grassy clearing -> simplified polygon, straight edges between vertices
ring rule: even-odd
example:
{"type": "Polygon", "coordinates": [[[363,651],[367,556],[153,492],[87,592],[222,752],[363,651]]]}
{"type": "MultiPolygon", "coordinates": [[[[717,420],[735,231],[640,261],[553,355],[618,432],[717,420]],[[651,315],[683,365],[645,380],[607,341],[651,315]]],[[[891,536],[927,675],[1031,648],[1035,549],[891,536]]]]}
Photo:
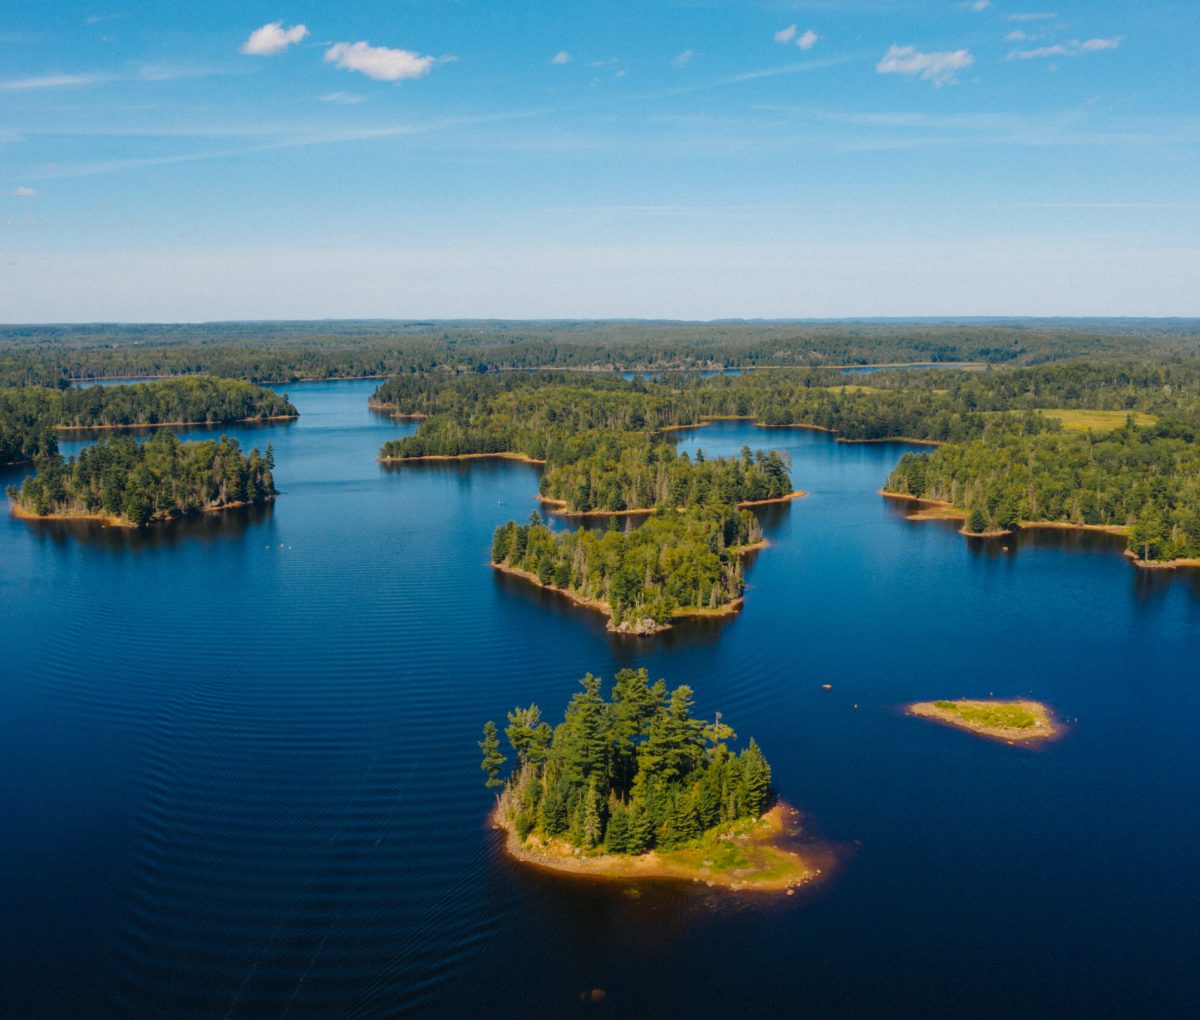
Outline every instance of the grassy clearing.
{"type": "Polygon", "coordinates": [[[934,706],[944,711],[952,711],[965,721],[978,725],[998,728],[1029,729],[1037,724],[1037,716],[1023,703],[955,702],[942,700],[934,702],[934,706]]]}
{"type": "Polygon", "coordinates": [[[1135,426],[1144,427],[1157,424],[1157,417],[1145,413],[1120,410],[1064,409],[1042,409],[1040,413],[1049,418],[1054,418],[1060,421],[1065,431],[1078,432],[1092,431],[1099,433],[1114,431],[1124,426],[1127,418],[1132,415],[1135,426]]]}

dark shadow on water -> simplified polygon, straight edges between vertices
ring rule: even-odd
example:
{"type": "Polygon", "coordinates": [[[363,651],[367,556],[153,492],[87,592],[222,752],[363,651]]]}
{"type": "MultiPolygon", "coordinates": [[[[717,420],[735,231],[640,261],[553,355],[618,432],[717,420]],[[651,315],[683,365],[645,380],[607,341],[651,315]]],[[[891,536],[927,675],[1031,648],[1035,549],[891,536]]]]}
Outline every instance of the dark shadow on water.
{"type": "Polygon", "coordinates": [[[57,546],[64,546],[73,542],[92,548],[114,552],[133,552],[172,548],[183,543],[198,541],[203,544],[240,539],[248,530],[269,523],[274,513],[274,503],[268,503],[197,514],[189,517],[155,523],[143,528],[111,526],[93,520],[27,520],[21,521],[39,541],[57,546]]]}

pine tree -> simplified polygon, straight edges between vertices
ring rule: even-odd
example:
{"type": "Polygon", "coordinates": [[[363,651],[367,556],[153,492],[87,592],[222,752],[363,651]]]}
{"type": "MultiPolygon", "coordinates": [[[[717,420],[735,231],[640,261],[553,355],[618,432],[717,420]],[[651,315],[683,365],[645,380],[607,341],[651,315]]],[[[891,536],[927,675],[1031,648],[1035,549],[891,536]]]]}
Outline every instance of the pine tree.
{"type": "Polygon", "coordinates": [[[484,739],[477,743],[483,755],[480,767],[487,773],[486,788],[492,788],[502,787],[505,783],[499,777],[500,770],[507,760],[504,756],[500,754],[496,728],[494,722],[489,720],[484,727],[483,733],[484,739]]]}
{"type": "Polygon", "coordinates": [[[748,746],[740,755],[745,794],[745,808],[750,815],[757,817],[764,812],[770,796],[771,770],[756,741],[752,737],[748,746]]]}
{"type": "Polygon", "coordinates": [[[590,779],[585,796],[582,823],[582,836],[581,845],[585,849],[590,849],[600,844],[603,834],[603,821],[601,809],[602,805],[597,784],[597,778],[594,774],[590,779]]]}
{"type": "Polygon", "coordinates": [[[605,834],[605,846],[609,853],[622,854],[630,852],[630,815],[628,810],[622,802],[618,800],[611,806],[608,825],[605,834]]]}

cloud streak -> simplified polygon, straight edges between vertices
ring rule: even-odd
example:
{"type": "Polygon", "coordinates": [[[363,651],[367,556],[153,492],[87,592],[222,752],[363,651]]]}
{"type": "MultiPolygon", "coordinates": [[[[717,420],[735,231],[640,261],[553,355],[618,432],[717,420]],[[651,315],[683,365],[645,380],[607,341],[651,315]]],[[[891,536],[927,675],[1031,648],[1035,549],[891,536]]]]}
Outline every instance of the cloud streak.
{"type": "Polygon", "coordinates": [[[974,59],[967,49],[925,53],[917,50],[915,46],[900,46],[893,44],[876,66],[877,72],[881,74],[901,74],[931,82],[937,87],[956,82],[958,72],[969,67],[974,63],[974,59]]]}
{"type": "Polygon", "coordinates": [[[113,75],[90,73],[81,74],[52,74],[14,79],[0,82],[0,90],[12,91],[78,87],[115,80],[117,76],[113,75]]]}
{"type": "Polygon", "coordinates": [[[1066,42],[1027,50],[1014,50],[1007,55],[1007,60],[1025,60],[1064,57],[1078,57],[1090,53],[1116,49],[1121,45],[1121,36],[1111,38],[1096,38],[1088,40],[1070,40],[1066,42]]]}

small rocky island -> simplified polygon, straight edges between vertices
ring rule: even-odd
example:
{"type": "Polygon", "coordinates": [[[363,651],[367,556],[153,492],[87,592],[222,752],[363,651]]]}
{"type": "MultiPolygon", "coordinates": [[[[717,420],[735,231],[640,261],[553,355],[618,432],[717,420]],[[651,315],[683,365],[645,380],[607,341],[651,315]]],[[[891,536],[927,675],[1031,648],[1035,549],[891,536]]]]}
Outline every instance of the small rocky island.
{"type": "Polygon", "coordinates": [[[801,813],[773,798],[770,766],[754,739],[736,754],[728,746],[737,736],[718,714],[711,723],[692,716],[693,692],[686,684],[669,691],[664,680],[651,683],[645,669],[619,671],[609,701],[604,699],[600,677],[584,676],[557,728],[542,720],[537,704],[513,709],[504,732],[515,759],[508,779],[500,778],[507,763],[494,722],[487,722],[480,746],[487,787],[499,790],[491,821],[506,833],[505,851],[517,861],[557,872],[592,878],[685,880],[732,889],[789,892],[816,879],[829,868],[833,855],[811,843],[801,843],[801,813]]]}
{"type": "Polygon", "coordinates": [[[915,703],[907,707],[909,714],[964,729],[984,737],[1011,743],[1032,743],[1054,739],[1062,735],[1061,725],[1056,722],[1047,706],[1031,700],[1001,701],[960,699],[915,703]]]}

